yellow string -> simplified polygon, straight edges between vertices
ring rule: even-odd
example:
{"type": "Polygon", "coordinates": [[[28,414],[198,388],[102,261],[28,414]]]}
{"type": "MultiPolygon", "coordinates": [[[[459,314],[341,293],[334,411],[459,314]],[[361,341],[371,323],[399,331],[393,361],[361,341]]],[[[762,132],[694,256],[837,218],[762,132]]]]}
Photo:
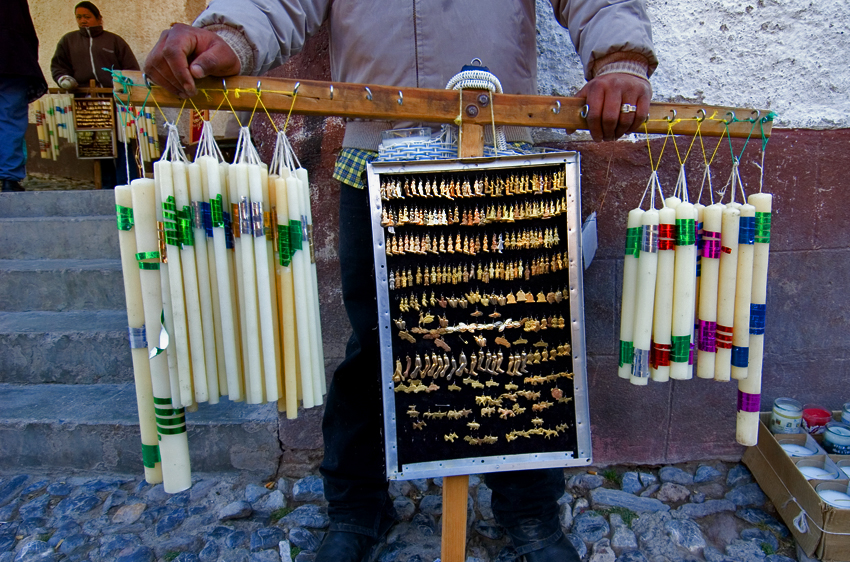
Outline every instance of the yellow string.
{"type": "Polygon", "coordinates": [[[186,102],[188,100],[184,100],[177,117],[174,124],[176,127],[179,123],[179,121],[185,108],[186,102]]]}
{"type": "Polygon", "coordinates": [[[259,92],[257,95],[257,101],[256,101],[251,113],[247,126],[250,127],[256,112],[257,107],[259,103],[260,97],[259,92]]]}
{"type": "Polygon", "coordinates": [[[297,96],[297,91],[295,91],[292,95],[292,101],[283,129],[284,133],[286,132],[295,103],[297,96]]]}
{"type": "Polygon", "coordinates": [[[653,163],[651,152],[651,146],[650,146],[648,129],[644,121],[645,136],[646,136],[648,151],[650,162],[650,166],[653,172],[657,172],[657,171],[660,166],[661,159],[672,130],[672,122],[668,122],[668,133],[665,137],[663,145],[658,157],[657,163],[653,163]]]}
{"type": "MultiPolygon", "coordinates": [[[[262,101],[260,92],[259,94],[258,92],[258,99],[259,103],[263,108],[265,112],[268,117],[270,122],[274,128],[277,134],[278,133],[280,132],[270,113],[262,101]]],[[[293,102],[294,104],[294,99],[293,102]]]]}
{"type": "Polygon", "coordinates": [[[704,162],[707,168],[713,160],[726,133],[727,129],[722,132],[720,137],[718,143],[713,152],[710,160],[706,159],[705,149],[702,136],[700,131],[698,127],[697,132],[699,136],[703,155],[704,162]]]}
{"type": "Polygon", "coordinates": [[[165,122],[169,122],[164,112],[156,100],[155,96],[151,96],[151,98],[154,103],[159,110],[165,122]]]}
{"type": "Polygon", "coordinates": [[[233,115],[237,122],[237,123],[241,129],[242,126],[241,122],[238,117],[238,116],[229,99],[226,91],[222,90],[224,98],[224,99],[228,104],[233,114],[233,115]]]}

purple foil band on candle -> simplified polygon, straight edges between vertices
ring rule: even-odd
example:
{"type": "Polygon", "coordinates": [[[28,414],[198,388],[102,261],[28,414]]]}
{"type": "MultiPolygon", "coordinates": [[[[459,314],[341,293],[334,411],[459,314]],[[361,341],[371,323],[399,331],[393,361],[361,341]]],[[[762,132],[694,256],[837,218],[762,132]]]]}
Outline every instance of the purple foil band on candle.
{"type": "Polygon", "coordinates": [[[689,357],[688,364],[690,365],[694,365],[694,343],[690,343],[689,357]]]}
{"type": "Polygon", "coordinates": [[[760,394],[751,394],[739,391],[737,401],[737,411],[744,412],[753,412],[758,413],[760,410],[760,394]]]}
{"type": "Polygon", "coordinates": [[[716,353],[716,332],[717,326],[716,322],[712,322],[700,320],[698,324],[698,350],[712,353],[716,353]]]}
{"type": "Polygon", "coordinates": [[[701,253],[702,257],[714,259],[719,259],[721,251],[721,239],[720,241],[721,234],[717,232],[707,231],[703,231],[702,236],[702,251],[701,253]]]}

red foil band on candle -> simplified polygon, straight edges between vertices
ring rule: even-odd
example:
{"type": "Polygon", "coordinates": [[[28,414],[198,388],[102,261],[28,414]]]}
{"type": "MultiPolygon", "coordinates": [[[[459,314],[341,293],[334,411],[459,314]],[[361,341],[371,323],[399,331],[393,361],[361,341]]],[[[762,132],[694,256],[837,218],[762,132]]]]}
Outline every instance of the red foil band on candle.
{"type": "Polygon", "coordinates": [[[672,349],[672,344],[659,344],[652,341],[650,360],[653,367],[657,369],[660,366],[670,366],[670,356],[672,349]]]}
{"type": "Polygon", "coordinates": [[[700,320],[698,324],[698,332],[697,337],[699,350],[712,353],[716,352],[716,322],[712,322],[700,320]]]}
{"type": "Polygon", "coordinates": [[[675,250],[676,228],[675,224],[658,224],[658,251],[675,250]]]}
{"type": "Polygon", "coordinates": [[[760,394],[751,394],[740,391],[738,391],[737,404],[737,411],[744,412],[760,412],[760,394]]]}
{"type": "Polygon", "coordinates": [[[720,255],[720,250],[721,244],[720,239],[721,235],[719,232],[705,231],[702,232],[702,257],[713,259],[719,259],[720,255]]]}
{"type": "Polygon", "coordinates": [[[731,255],[732,251],[730,247],[722,246],[721,248],[721,252],[727,254],[731,255]]]}
{"type": "Polygon", "coordinates": [[[732,349],[733,327],[728,327],[718,324],[716,326],[716,347],[724,349],[732,349]]]}

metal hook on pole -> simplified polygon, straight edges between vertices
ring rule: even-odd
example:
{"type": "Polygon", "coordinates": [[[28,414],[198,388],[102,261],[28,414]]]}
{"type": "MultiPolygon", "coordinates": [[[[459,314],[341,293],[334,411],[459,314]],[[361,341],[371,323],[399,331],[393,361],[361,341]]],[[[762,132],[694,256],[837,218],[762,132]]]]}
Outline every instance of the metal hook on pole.
{"type": "Polygon", "coordinates": [[[399,105],[403,105],[403,94],[401,90],[399,90],[398,95],[399,93],[398,103],[399,105]]]}
{"type": "Polygon", "coordinates": [[[366,95],[367,100],[372,101],[373,97],[372,93],[369,87],[367,86],[365,89],[367,93],[367,97],[366,95]]]}
{"type": "Polygon", "coordinates": [[[224,92],[225,97],[226,96],[228,92],[228,89],[226,85],[226,79],[222,78],[222,84],[224,92]]]}
{"type": "Polygon", "coordinates": [[[700,108],[697,112],[697,116],[696,119],[698,123],[702,123],[706,118],[707,115],[704,109],[700,108]]]}
{"type": "Polygon", "coordinates": [[[329,99],[332,100],[333,100],[334,94],[334,89],[333,84],[331,84],[329,85],[330,91],[330,95],[329,99]]]}
{"type": "Polygon", "coordinates": [[[558,114],[560,113],[561,109],[561,102],[558,100],[555,101],[556,105],[557,106],[552,109],[553,113],[558,114]]]}
{"type": "Polygon", "coordinates": [[[589,112],[589,105],[585,104],[581,109],[579,113],[580,117],[584,119],[586,119],[589,112]]]}
{"type": "Polygon", "coordinates": [[[674,109],[669,110],[672,112],[672,116],[668,116],[664,118],[668,121],[668,123],[672,123],[675,118],[676,118],[677,114],[676,110],[674,109]]]}

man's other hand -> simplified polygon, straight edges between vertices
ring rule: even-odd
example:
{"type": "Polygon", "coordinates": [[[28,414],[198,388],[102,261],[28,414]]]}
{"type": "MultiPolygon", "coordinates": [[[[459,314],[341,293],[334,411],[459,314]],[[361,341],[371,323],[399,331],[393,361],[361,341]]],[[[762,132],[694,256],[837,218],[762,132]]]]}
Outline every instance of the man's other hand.
{"type": "Polygon", "coordinates": [[[651,85],[648,80],[630,74],[620,73],[609,73],[592,79],[577,93],[576,97],[584,97],[588,106],[587,122],[589,131],[594,141],[612,141],[626,134],[638,131],[648,117],[652,91],[651,85]],[[637,107],[636,111],[622,113],[623,104],[637,107]]]}
{"type": "Polygon", "coordinates": [[[204,29],[178,23],[163,32],[155,46],[146,59],[144,70],[147,76],[156,84],[183,99],[196,95],[195,79],[211,76],[229,76],[239,74],[241,67],[239,59],[231,47],[215,33],[204,29]]]}

